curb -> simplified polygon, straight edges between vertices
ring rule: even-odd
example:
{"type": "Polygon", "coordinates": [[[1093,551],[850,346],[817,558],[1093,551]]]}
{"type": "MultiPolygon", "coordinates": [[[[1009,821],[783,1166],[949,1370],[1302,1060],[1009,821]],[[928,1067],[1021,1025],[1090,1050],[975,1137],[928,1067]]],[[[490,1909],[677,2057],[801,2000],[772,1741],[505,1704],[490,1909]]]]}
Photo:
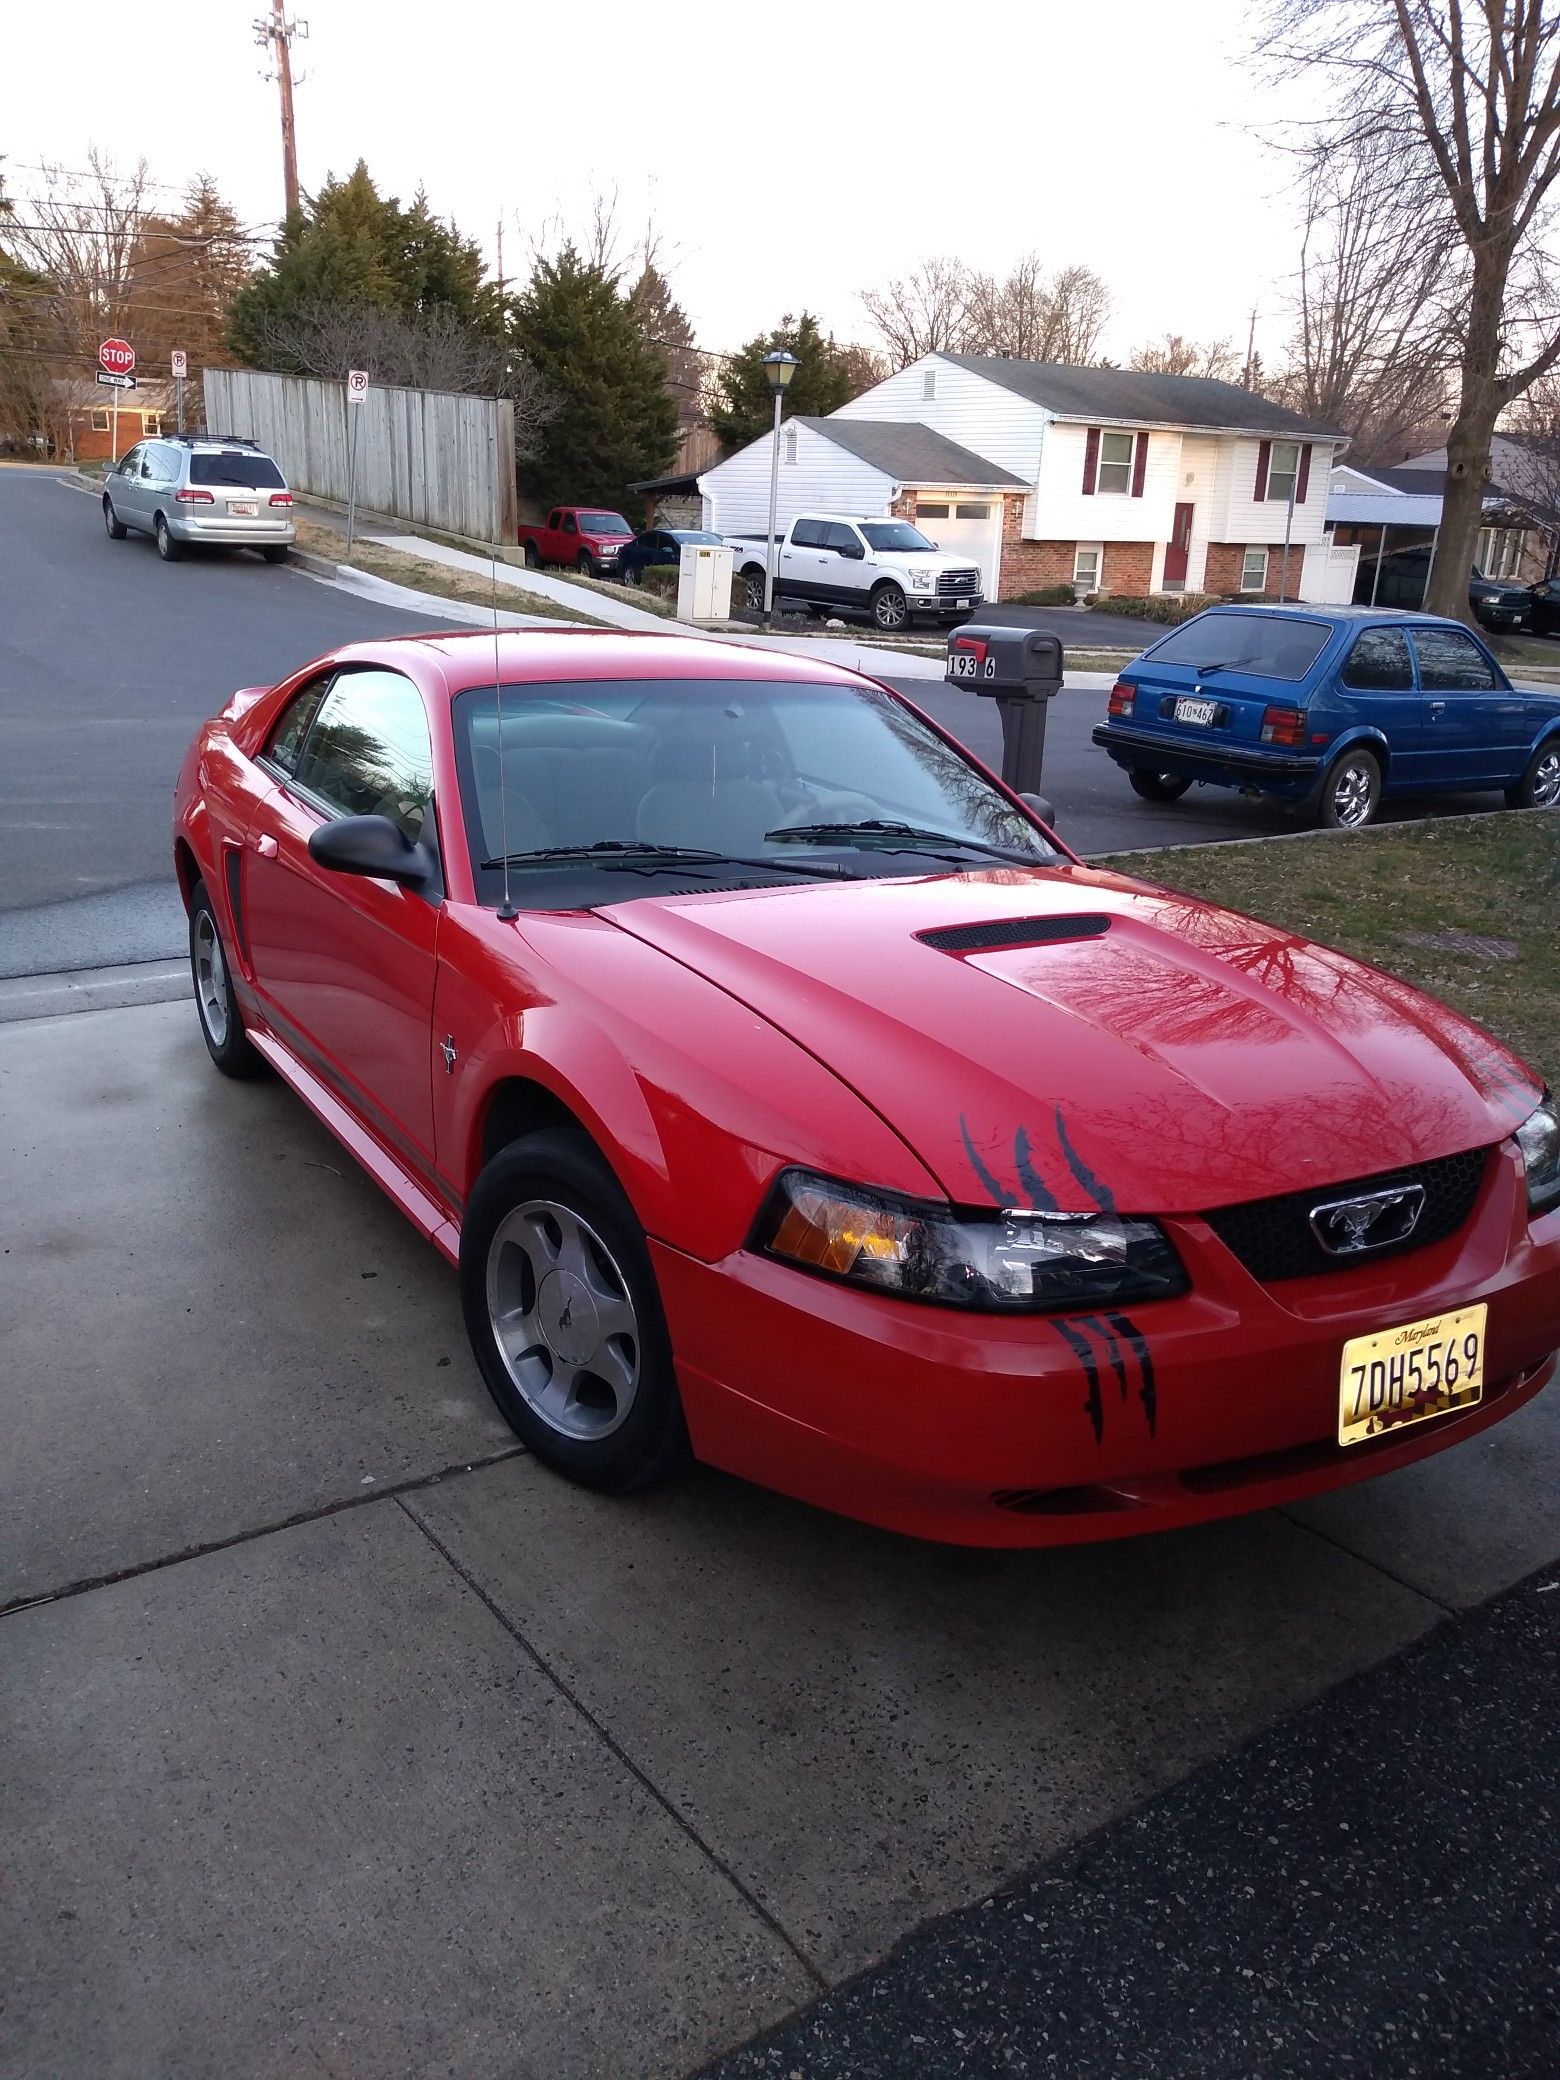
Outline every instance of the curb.
{"type": "Polygon", "coordinates": [[[30,975],[0,980],[0,1025],[50,1018],[80,1012],[110,1010],[177,1001],[189,995],[191,985],[187,961],[178,959],[30,975]]]}

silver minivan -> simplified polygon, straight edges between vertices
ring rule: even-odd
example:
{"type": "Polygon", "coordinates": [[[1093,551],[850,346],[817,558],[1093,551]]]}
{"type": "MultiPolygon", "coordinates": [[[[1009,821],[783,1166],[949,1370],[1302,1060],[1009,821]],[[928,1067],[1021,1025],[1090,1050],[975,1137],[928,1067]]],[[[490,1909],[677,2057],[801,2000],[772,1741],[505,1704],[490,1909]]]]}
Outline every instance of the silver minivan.
{"type": "Polygon", "coordinates": [[[105,525],[110,538],[121,541],[131,529],[152,535],[163,560],[177,560],[187,543],[257,547],[268,562],[283,562],[295,537],[292,494],[278,465],[251,441],[212,435],[179,435],[143,440],[106,477],[102,504],[105,525]]]}

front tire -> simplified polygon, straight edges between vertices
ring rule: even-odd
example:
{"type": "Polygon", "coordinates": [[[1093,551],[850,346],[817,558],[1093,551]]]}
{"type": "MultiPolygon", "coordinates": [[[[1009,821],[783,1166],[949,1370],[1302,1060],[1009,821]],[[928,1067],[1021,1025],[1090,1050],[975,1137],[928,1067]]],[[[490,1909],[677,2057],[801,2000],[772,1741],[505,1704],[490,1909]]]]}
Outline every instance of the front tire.
{"type": "Polygon", "coordinates": [[[233,989],[224,941],[204,882],[197,884],[191,903],[189,922],[189,950],[197,1010],[204,1040],[213,1063],[223,1074],[238,1079],[250,1079],[265,1073],[266,1062],[249,1041],[233,989]]]}
{"type": "Polygon", "coordinates": [[[1192,779],[1166,772],[1158,772],[1143,768],[1131,768],[1127,777],[1132,790],[1145,801],[1162,804],[1171,803],[1181,798],[1192,785],[1192,779]]]}
{"type": "Polygon", "coordinates": [[[1368,750],[1345,751],[1329,770],[1323,783],[1318,820],[1324,829],[1361,829],[1373,822],[1379,809],[1382,792],[1382,770],[1379,760],[1368,750]]]}
{"type": "Polygon", "coordinates": [[[878,586],[871,596],[870,608],[873,625],[880,631],[893,633],[904,629],[908,618],[907,598],[902,588],[892,582],[878,586]]]}
{"type": "Polygon", "coordinates": [[[184,546],[171,535],[165,516],[159,512],[154,523],[154,536],[158,554],[166,562],[179,561],[184,552],[184,546]]]}
{"type": "Polygon", "coordinates": [[[589,553],[581,550],[576,560],[576,570],[583,577],[592,578],[597,575],[595,564],[589,553]]]}
{"type": "Polygon", "coordinates": [[[1504,792],[1507,806],[1514,809],[1553,808],[1560,804],[1560,738],[1552,738],[1535,751],[1521,780],[1504,792]]]}
{"type": "Polygon", "coordinates": [[[103,513],[106,531],[110,539],[117,541],[125,540],[128,530],[115,514],[110,497],[106,492],[102,501],[103,513]]]}
{"type": "Polygon", "coordinates": [[[616,1180],[583,1132],[550,1128],[522,1138],[492,1157],[475,1185],[461,1225],[460,1285],[467,1331],[483,1377],[502,1416],[537,1457],[570,1479],[603,1493],[630,1493],[663,1479],[688,1457],[688,1443],[668,1335],[644,1232],[616,1180]]]}

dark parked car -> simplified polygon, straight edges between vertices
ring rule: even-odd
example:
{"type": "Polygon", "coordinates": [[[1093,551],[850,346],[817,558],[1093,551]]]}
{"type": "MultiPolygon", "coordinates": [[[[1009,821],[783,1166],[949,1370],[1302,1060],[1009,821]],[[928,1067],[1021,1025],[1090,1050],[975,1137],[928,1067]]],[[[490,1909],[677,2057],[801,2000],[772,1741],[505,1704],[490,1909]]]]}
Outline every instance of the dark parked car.
{"type": "Polygon", "coordinates": [[[1514,688],[1479,638],[1451,619],[1345,607],[1229,607],[1211,609],[1185,622],[1122,671],[1093,740],[1124,768],[1135,793],[1154,802],[1174,801],[1199,781],[1289,801],[1333,828],[1371,823],[1384,795],[1501,789],[1512,808],[1560,805],[1560,693],[1514,688]]]}
{"type": "Polygon", "coordinates": [[[1541,636],[1560,632],[1560,578],[1550,578],[1531,587],[1529,593],[1529,626],[1541,636]]]}
{"type": "MultiPolygon", "coordinates": [[[[1427,545],[1394,551],[1381,558],[1378,576],[1375,557],[1361,557],[1356,580],[1356,604],[1417,610],[1423,606],[1429,578],[1432,551],[1427,545]]],[[[1488,578],[1475,566],[1471,569],[1468,598],[1477,620],[1493,629],[1516,630],[1527,622],[1531,604],[1531,588],[1515,582],[1488,578]]]]}
{"type": "Polygon", "coordinates": [[[621,583],[632,585],[640,584],[645,569],[653,567],[678,569],[682,547],[686,544],[720,546],[724,537],[707,531],[686,529],[656,529],[645,531],[624,547],[619,557],[617,574],[621,583]]]}

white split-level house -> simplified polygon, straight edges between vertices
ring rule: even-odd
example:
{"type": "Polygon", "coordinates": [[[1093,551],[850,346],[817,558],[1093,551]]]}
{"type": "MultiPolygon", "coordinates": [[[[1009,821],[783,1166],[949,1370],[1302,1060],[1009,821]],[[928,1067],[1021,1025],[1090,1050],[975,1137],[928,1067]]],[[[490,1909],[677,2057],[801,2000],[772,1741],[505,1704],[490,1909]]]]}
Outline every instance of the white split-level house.
{"type": "MultiPolygon", "coordinates": [[[[1336,549],[1325,529],[1329,476],[1346,437],[1229,383],[1203,378],[933,352],[885,379],[827,417],[787,420],[781,428],[779,526],[803,512],[911,517],[938,544],[979,562],[987,597],[1008,599],[1054,584],[1122,596],[1175,591],[1277,598],[1284,580],[1284,540],[1289,523],[1288,598],[1348,600],[1359,551],[1336,549]]],[[[767,434],[699,476],[704,526],[725,535],[767,527],[773,437],[767,434]]]]}

